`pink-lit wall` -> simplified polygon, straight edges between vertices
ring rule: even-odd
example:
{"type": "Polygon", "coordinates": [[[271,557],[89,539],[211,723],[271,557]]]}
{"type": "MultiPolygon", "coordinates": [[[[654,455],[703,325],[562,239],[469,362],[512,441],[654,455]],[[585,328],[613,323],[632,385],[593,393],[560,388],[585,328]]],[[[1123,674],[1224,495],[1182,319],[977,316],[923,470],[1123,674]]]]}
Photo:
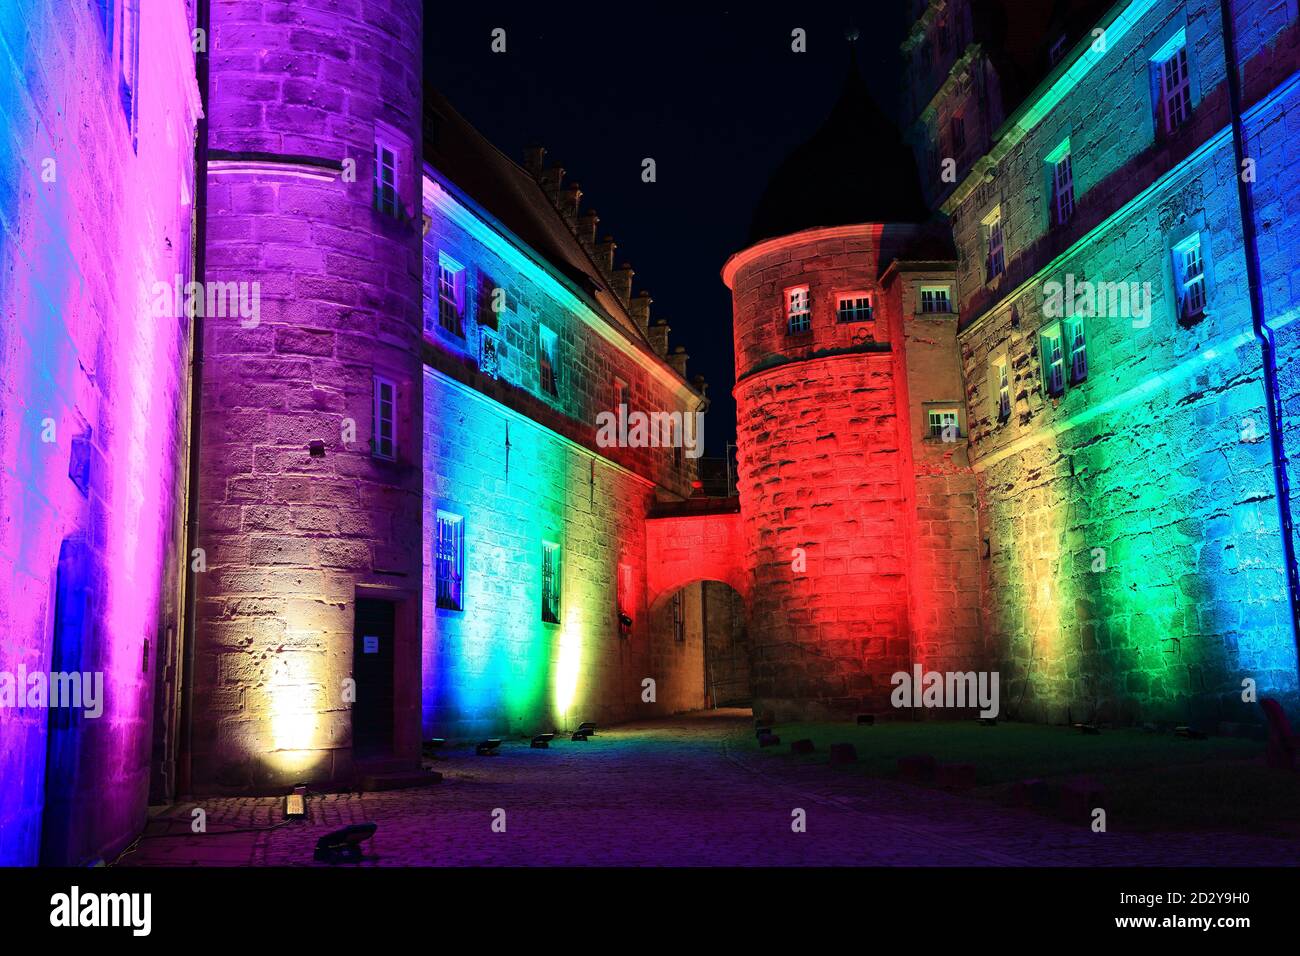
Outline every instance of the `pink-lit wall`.
{"type": "Polygon", "coordinates": [[[65,730],[49,734],[46,709],[0,709],[0,864],[79,863],[114,853],[138,832],[144,821],[149,782],[153,684],[158,646],[173,641],[178,622],[176,590],[189,345],[188,322],[173,314],[153,315],[151,289],[188,273],[194,128],[199,108],[190,41],[193,10],[180,0],[153,0],[140,22],[138,67],[130,109],[124,107],[122,80],[135,67],[117,3],[114,23],[101,23],[98,4],[45,1],[0,7],[0,407],[0,672],[74,668],[104,674],[104,711],[99,718],[71,717],[65,730]],[[84,454],[88,463],[80,486],[70,478],[70,462],[84,454]],[[56,642],[56,594],[64,595],[61,638],[56,642]],[[71,605],[83,602],[87,613],[78,628],[71,605]],[[47,776],[47,748],[57,751],[47,776]]]}

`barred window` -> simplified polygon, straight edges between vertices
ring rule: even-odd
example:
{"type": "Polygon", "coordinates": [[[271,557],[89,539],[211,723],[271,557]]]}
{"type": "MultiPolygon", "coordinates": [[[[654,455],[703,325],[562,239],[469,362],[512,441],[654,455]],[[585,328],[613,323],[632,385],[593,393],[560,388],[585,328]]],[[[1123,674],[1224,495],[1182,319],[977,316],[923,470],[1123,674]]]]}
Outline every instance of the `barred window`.
{"type": "Polygon", "coordinates": [[[436,565],[436,607],[455,611],[464,609],[463,581],[464,575],[464,517],[439,510],[436,515],[435,561],[436,565]]]}
{"type": "Polygon", "coordinates": [[[541,618],[545,623],[560,624],[561,579],[560,574],[560,545],[550,542],[544,542],[542,550],[542,585],[541,618]]]}

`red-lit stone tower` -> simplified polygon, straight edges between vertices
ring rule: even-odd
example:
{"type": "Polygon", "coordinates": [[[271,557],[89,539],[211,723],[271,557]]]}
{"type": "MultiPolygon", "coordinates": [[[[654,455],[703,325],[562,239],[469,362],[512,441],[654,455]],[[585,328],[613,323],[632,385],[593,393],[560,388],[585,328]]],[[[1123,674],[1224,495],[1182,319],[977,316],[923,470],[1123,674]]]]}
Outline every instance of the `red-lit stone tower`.
{"type": "Polygon", "coordinates": [[[258,292],[257,315],[209,315],[204,319],[198,537],[206,567],[199,572],[190,749],[194,791],[288,785],[298,781],[346,781],[360,773],[418,763],[422,482],[421,265],[421,4],[416,0],[266,2],[219,0],[212,5],[205,279],[258,292]]]}
{"type": "Polygon", "coordinates": [[[739,485],[748,559],[754,573],[752,621],[754,706],[784,719],[888,708],[890,676],[920,661],[926,668],[973,667],[981,660],[977,600],[980,569],[974,483],[966,459],[963,391],[957,353],[953,251],[942,231],[929,228],[913,161],[853,70],[826,124],[779,168],[757,210],[748,247],[730,258],[722,275],[733,296],[739,485]]]}

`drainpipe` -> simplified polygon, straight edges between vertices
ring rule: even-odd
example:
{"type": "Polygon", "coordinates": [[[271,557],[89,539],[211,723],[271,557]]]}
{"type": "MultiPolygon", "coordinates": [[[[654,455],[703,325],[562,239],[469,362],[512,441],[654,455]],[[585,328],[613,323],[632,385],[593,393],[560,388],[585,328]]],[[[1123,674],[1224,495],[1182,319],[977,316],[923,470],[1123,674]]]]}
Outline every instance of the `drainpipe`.
{"type": "MultiPolygon", "coordinates": [[[[200,308],[191,319],[192,340],[190,377],[189,447],[186,504],[185,550],[182,556],[185,578],[185,591],[180,718],[180,752],[178,756],[178,796],[192,793],[193,684],[195,665],[195,643],[197,600],[197,581],[191,558],[198,536],[199,459],[202,385],[204,319],[200,308]]],[[[198,121],[196,129],[194,195],[195,239],[194,280],[206,287],[206,216],[209,95],[209,53],[211,42],[210,0],[197,0],[196,23],[205,38],[205,52],[196,55],[195,67],[203,114],[198,121]]]]}
{"type": "Polygon", "coordinates": [[[1260,341],[1274,476],[1282,535],[1282,544],[1287,576],[1293,638],[1300,656],[1300,580],[1295,549],[1289,480],[1289,463],[1281,425],[1281,401],[1278,381],[1275,337],[1265,317],[1252,188],[1242,177],[1245,149],[1239,67],[1236,51],[1235,31],[1229,0],[1220,0],[1220,6],[1236,168],[1236,175],[1251,312],[1255,335],[1260,341]]]}

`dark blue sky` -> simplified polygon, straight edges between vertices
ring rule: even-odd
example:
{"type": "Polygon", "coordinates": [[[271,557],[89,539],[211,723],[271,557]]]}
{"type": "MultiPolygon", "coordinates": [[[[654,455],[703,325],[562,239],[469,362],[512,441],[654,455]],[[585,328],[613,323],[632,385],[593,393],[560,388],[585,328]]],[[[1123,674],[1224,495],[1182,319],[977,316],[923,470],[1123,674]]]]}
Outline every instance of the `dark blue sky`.
{"type": "Polygon", "coordinates": [[[904,2],[705,6],[607,3],[590,6],[540,1],[524,4],[434,4],[425,13],[425,77],[495,144],[517,161],[527,143],[545,144],[550,162],[563,166],[584,191],[583,206],[600,214],[599,235],[612,235],[619,244],[615,259],[636,269],[635,288],[653,295],[652,320],[666,318],[672,327],[671,344],[683,344],[692,357],[687,374],[705,374],[713,404],[705,426],[709,454],[718,454],[734,433],[733,368],[729,295],[718,274],[726,258],[743,247],[751,214],[772,172],[789,151],[817,129],[836,99],[849,62],[846,26],[859,27],[858,58],[869,87],[890,116],[897,114],[901,62],[897,48],[904,26],[904,2]],[[657,161],[657,183],[642,183],[640,165],[647,156],[657,161]],[[791,30],[807,30],[807,53],[791,52],[791,30]],[[507,53],[491,53],[491,31],[506,29],[507,53]]]}

